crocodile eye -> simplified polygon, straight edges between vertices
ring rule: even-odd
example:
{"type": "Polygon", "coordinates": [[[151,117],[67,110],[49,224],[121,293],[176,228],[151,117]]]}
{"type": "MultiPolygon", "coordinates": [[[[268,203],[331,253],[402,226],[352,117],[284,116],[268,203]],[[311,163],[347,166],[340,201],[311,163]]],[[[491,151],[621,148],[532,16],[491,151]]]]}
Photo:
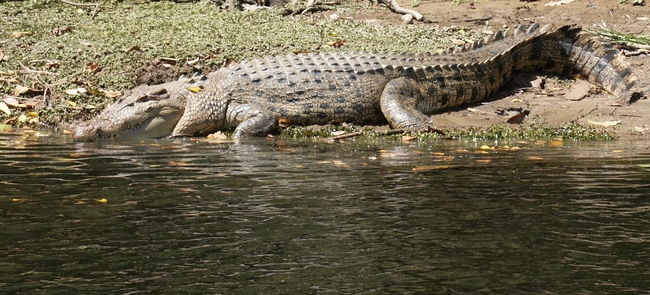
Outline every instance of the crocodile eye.
{"type": "Polygon", "coordinates": [[[160,88],[162,89],[158,89],[153,92],[150,93],[150,95],[157,96],[165,96],[163,95],[167,94],[167,90],[164,88],[160,88]]]}
{"type": "Polygon", "coordinates": [[[149,95],[143,95],[137,98],[137,102],[142,103],[144,103],[150,100],[150,99],[149,95]]]}

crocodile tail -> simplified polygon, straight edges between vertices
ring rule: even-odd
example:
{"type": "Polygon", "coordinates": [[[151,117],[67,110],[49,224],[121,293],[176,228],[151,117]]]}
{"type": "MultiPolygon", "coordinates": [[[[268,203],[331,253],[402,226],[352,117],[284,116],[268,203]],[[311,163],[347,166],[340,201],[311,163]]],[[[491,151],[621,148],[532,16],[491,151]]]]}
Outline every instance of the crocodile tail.
{"type": "Polygon", "coordinates": [[[632,94],[632,90],[636,83],[637,77],[633,74],[632,69],[618,49],[614,48],[611,43],[606,43],[600,38],[579,28],[569,28],[566,33],[562,45],[569,57],[569,66],[564,69],[562,74],[569,74],[578,76],[598,85],[607,91],[620,99],[630,101],[632,94]]]}
{"type": "Polygon", "coordinates": [[[484,63],[494,66],[505,79],[518,72],[543,71],[567,76],[580,77],[596,84],[620,99],[629,101],[632,97],[631,93],[636,81],[636,77],[621,53],[610,44],[576,26],[564,26],[554,30],[535,34],[506,50],[488,59],[484,63]]]}

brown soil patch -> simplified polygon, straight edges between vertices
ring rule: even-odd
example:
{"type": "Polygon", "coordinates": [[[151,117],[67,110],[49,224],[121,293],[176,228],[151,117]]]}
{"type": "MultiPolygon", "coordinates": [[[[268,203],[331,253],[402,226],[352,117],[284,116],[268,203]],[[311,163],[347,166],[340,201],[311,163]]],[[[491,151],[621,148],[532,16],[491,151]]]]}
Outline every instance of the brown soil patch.
{"type": "MultiPolygon", "coordinates": [[[[432,116],[436,127],[488,126],[496,124],[503,124],[520,110],[528,110],[531,114],[521,123],[525,125],[533,121],[555,124],[578,122],[587,125],[598,125],[593,123],[614,122],[621,121],[617,125],[605,128],[623,138],[650,138],[650,99],[642,99],[630,105],[616,105],[616,98],[589,83],[563,78],[531,75],[518,77],[498,95],[484,102],[432,116]]],[[[632,6],[631,1],[620,5],[618,1],[591,1],[577,0],[571,3],[554,6],[545,6],[548,1],[541,2],[537,1],[524,2],[508,0],[482,0],[475,2],[462,2],[458,5],[451,5],[449,1],[434,0],[425,2],[415,9],[434,23],[444,26],[459,26],[479,32],[496,31],[508,26],[538,22],[556,25],[576,24],[588,28],[595,28],[593,23],[605,23],[612,29],[626,33],[646,35],[650,34],[649,21],[640,18],[650,16],[650,8],[643,6],[632,6]]],[[[650,61],[647,55],[627,57],[638,78],[638,87],[643,90],[650,89],[649,84],[650,61]]],[[[378,24],[400,24],[399,16],[370,11],[361,13],[352,17],[378,24]]],[[[410,1],[400,0],[400,5],[410,8],[410,1]]]]}

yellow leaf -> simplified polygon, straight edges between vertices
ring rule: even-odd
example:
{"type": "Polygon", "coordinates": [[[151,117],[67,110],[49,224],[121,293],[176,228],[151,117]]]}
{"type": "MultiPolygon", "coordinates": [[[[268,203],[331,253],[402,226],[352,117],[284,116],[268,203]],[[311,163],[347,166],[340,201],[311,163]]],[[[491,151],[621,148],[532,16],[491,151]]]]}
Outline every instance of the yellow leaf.
{"type": "Polygon", "coordinates": [[[539,161],[544,159],[541,157],[533,156],[529,156],[528,159],[530,160],[532,160],[539,161]]]}
{"type": "Polygon", "coordinates": [[[40,113],[36,112],[31,111],[33,112],[28,112],[27,114],[32,117],[37,117],[40,115],[38,114],[40,113]]]}
{"type": "Polygon", "coordinates": [[[451,165],[428,165],[426,166],[417,166],[412,169],[412,171],[422,172],[423,171],[440,170],[444,169],[448,169],[452,167],[451,165]]]}
{"type": "Polygon", "coordinates": [[[103,199],[98,199],[95,201],[102,203],[107,203],[108,202],[106,198],[101,198],[103,199]]]}
{"type": "Polygon", "coordinates": [[[197,86],[192,86],[188,88],[191,92],[197,93],[201,92],[201,88],[197,86]]]}
{"type": "Polygon", "coordinates": [[[27,116],[25,114],[21,114],[18,118],[17,120],[19,123],[23,123],[27,121],[27,116]]]}
{"type": "Polygon", "coordinates": [[[69,100],[66,100],[66,101],[70,106],[75,107],[76,107],[77,104],[75,104],[77,103],[69,100]]]}
{"type": "Polygon", "coordinates": [[[554,140],[552,141],[551,141],[549,145],[552,147],[559,147],[563,146],[563,141],[554,140]]]}
{"type": "Polygon", "coordinates": [[[401,139],[402,142],[405,143],[411,141],[417,140],[417,137],[415,136],[402,136],[401,139]]]}
{"type": "Polygon", "coordinates": [[[8,107],[6,103],[2,102],[0,102],[0,111],[1,111],[7,114],[7,115],[11,115],[11,111],[8,107]]]}

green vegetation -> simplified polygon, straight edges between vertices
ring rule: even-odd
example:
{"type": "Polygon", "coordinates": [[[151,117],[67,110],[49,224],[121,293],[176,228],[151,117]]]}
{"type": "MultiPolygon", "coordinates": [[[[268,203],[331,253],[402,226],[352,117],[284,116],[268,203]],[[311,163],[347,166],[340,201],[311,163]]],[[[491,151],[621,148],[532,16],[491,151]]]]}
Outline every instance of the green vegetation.
{"type": "Polygon", "coordinates": [[[646,46],[650,46],[650,35],[636,36],[630,34],[626,34],[621,32],[610,29],[600,29],[594,31],[606,40],[617,43],[627,43],[637,45],[646,46]]]}
{"type": "Polygon", "coordinates": [[[372,127],[364,126],[358,126],[351,124],[316,126],[301,127],[297,126],[291,126],[286,129],[278,136],[282,138],[328,138],[339,132],[352,133],[357,132],[361,132],[360,138],[365,139],[384,138],[388,140],[402,140],[402,136],[412,136],[414,141],[428,141],[438,139],[472,138],[482,140],[506,140],[529,139],[546,139],[559,138],[583,141],[595,141],[612,140],[616,138],[603,129],[596,128],[575,123],[560,125],[554,125],[535,123],[528,126],[516,127],[497,125],[482,128],[478,127],[459,128],[455,128],[443,130],[444,134],[433,132],[395,134],[391,132],[377,131],[372,127]]]}

